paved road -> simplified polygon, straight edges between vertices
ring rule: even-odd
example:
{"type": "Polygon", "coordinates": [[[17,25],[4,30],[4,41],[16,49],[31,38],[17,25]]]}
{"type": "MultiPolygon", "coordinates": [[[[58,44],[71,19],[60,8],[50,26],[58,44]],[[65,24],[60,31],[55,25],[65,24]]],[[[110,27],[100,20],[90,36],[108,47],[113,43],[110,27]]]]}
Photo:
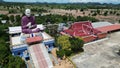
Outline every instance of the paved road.
{"type": "Polygon", "coordinates": [[[77,65],[77,68],[120,68],[120,57],[117,53],[120,48],[120,44],[119,42],[120,38],[119,35],[120,37],[120,32],[116,32],[111,34],[110,33],[110,38],[109,38],[106,40],[90,44],[84,46],[83,49],[84,47],[84,52],[78,55],[72,57],[73,62],[77,65]]]}

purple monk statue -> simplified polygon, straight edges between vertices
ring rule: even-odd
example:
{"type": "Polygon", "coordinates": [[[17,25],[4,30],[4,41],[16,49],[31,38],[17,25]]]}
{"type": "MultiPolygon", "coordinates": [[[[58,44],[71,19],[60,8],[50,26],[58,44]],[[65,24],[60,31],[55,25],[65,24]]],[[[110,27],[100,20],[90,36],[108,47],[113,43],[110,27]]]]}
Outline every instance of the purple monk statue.
{"type": "Polygon", "coordinates": [[[25,15],[27,16],[23,16],[21,21],[22,29],[22,33],[28,34],[40,32],[40,29],[35,27],[37,27],[37,25],[35,21],[35,17],[33,16],[31,16],[31,10],[30,9],[26,9],[25,11],[25,15]]]}

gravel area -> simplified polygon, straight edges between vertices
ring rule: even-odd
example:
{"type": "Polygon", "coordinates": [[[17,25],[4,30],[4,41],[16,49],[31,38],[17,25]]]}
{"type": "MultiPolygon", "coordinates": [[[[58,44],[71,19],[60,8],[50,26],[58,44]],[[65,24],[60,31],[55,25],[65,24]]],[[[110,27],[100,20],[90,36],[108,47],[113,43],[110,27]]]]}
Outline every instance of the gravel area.
{"type": "Polygon", "coordinates": [[[109,34],[108,38],[107,38],[104,40],[100,39],[102,40],[94,43],[92,43],[85,45],[84,44],[83,50],[84,48],[84,52],[80,54],[76,55],[71,58],[75,64],[76,64],[77,68],[120,68],[120,56],[117,54],[120,48],[120,41],[119,43],[120,37],[119,37],[120,35],[120,31],[118,32],[116,32],[109,34]]]}

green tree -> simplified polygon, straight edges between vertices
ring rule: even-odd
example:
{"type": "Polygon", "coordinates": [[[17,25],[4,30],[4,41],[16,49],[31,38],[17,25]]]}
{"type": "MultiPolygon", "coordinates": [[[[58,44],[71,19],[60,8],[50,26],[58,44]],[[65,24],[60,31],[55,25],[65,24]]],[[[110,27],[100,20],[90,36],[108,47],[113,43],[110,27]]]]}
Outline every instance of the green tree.
{"type": "Polygon", "coordinates": [[[21,16],[20,15],[16,15],[15,18],[16,18],[16,22],[20,22],[21,20],[21,16]]]}
{"type": "Polygon", "coordinates": [[[11,15],[9,18],[10,21],[13,22],[15,21],[14,16],[15,15],[11,15]]]}
{"type": "Polygon", "coordinates": [[[71,44],[70,43],[69,38],[70,37],[66,36],[62,35],[64,36],[59,36],[57,40],[57,42],[62,48],[63,49],[70,49],[71,44]]]}
{"type": "Polygon", "coordinates": [[[111,14],[113,14],[113,11],[108,12],[111,14]]]}
{"type": "Polygon", "coordinates": [[[3,26],[2,28],[0,24],[0,33],[1,31],[0,36],[0,66],[3,68],[26,68],[26,64],[25,63],[22,59],[23,58],[12,56],[12,54],[10,52],[10,50],[9,45],[11,44],[6,43],[9,39],[8,38],[8,34],[5,32],[3,26]]]}
{"type": "Polygon", "coordinates": [[[119,22],[120,24],[120,19],[119,22]]]}
{"type": "Polygon", "coordinates": [[[108,15],[108,11],[105,11],[104,14],[104,16],[107,16],[108,15]]]}
{"type": "Polygon", "coordinates": [[[99,21],[99,20],[93,17],[83,16],[84,17],[78,16],[76,20],[77,21],[89,21],[87,20],[94,22],[99,21]]]}
{"type": "Polygon", "coordinates": [[[8,22],[9,18],[7,15],[1,15],[2,19],[3,20],[7,20],[8,22]]]}
{"type": "Polygon", "coordinates": [[[67,16],[63,15],[65,16],[61,16],[63,17],[63,21],[65,22],[69,21],[68,20],[67,16]]]}
{"type": "Polygon", "coordinates": [[[62,49],[56,52],[58,57],[62,58],[65,54],[65,53],[64,49],[62,49]]]}
{"type": "Polygon", "coordinates": [[[7,57],[9,55],[9,51],[8,48],[7,48],[5,43],[4,42],[6,41],[0,40],[0,65],[5,66],[7,63],[8,62],[7,57]]]}
{"type": "Polygon", "coordinates": [[[82,8],[79,10],[82,12],[85,10],[82,8]]]}
{"type": "Polygon", "coordinates": [[[117,12],[118,11],[114,11],[113,14],[116,14],[117,12]]]}
{"type": "Polygon", "coordinates": [[[7,67],[8,68],[26,68],[26,63],[25,65],[24,59],[23,61],[20,57],[16,56],[17,57],[10,55],[8,56],[10,60],[9,61],[7,67]]]}
{"type": "Polygon", "coordinates": [[[16,21],[14,25],[16,26],[20,26],[21,24],[21,16],[20,15],[16,15],[15,18],[16,21]]]}
{"type": "Polygon", "coordinates": [[[10,13],[16,13],[18,12],[14,9],[10,9],[9,12],[10,13]]]}
{"type": "Polygon", "coordinates": [[[76,52],[83,51],[82,46],[83,48],[84,42],[81,38],[77,37],[71,37],[73,38],[69,38],[69,40],[71,44],[71,48],[73,52],[76,52]]]}
{"type": "Polygon", "coordinates": [[[92,16],[96,16],[97,14],[95,11],[92,15],[92,16]]]}
{"type": "Polygon", "coordinates": [[[120,16],[120,13],[115,14],[118,16],[120,16]]]}
{"type": "Polygon", "coordinates": [[[62,49],[58,51],[57,52],[58,57],[62,58],[65,54],[65,56],[70,56],[73,52],[70,50],[66,49],[62,49]]]}
{"type": "Polygon", "coordinates": [[[52,36],[56,36],[57,34],[57,30],[58,26],[56,25],[55,25],[49,24],[51,25],[47,25],[46,31],[52,36]]]}
{"type": "Polygon", "coordinates": [[[97,8],[97,13],[100,14],[100,10],[98,9],[97,8]]]}

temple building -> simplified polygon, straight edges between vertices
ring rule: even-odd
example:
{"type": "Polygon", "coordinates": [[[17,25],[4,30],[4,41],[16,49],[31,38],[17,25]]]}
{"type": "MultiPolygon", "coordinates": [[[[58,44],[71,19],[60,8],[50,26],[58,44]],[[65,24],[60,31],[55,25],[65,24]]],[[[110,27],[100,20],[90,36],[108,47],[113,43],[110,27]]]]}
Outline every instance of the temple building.
{"type": "MultiPolygon", "coordinates": [[[[48,52],[52,50],[53,47],[54,49],[54,42],[55,42],[53,37],[52,37],[45,32],[43,31],[41,32],[41,36],[31,37],[26,39],[25,40],[23,36],[21,39],[21,35],[22,29],[21,31],[21,26],[17,26],[15,27],[9,27],[9,31],[10,43],[10,49],[12,53],[12,55],[17,56],[19,56],[25,60],[25,61],[29,60],[31,60],[29,61],[33,63],[31,63],[33,68],[44,68],[42,67],[48,68],[52,68],[53,66],[52,61],[50,59],[49,54],[48,52]],[[30,44],[33,43],[35,44],[30,44]]],[[[41,25],[37,25],[37,28],[41,28],[41,25]]],[[[25,34],[28,36],[30,36],[30,34],[25,34]]]]}
{"type": "Polygon", "coordinates": [[[74,37],[81,37],[84,41],[85,42],[89,42],[97,40],[103,38],[107,37],[107,35],[108,33],[113,31],[120,30],[120,24],[112,24],[108,22],[96,22],[92,23],[89,21],[84,21],[80,22],[73,22],[75,23],[71,24],[70,28],[69,26],[68,29],[63,29],[63,31],[59,32],[63,35],[66,35],[74,37]]]}

